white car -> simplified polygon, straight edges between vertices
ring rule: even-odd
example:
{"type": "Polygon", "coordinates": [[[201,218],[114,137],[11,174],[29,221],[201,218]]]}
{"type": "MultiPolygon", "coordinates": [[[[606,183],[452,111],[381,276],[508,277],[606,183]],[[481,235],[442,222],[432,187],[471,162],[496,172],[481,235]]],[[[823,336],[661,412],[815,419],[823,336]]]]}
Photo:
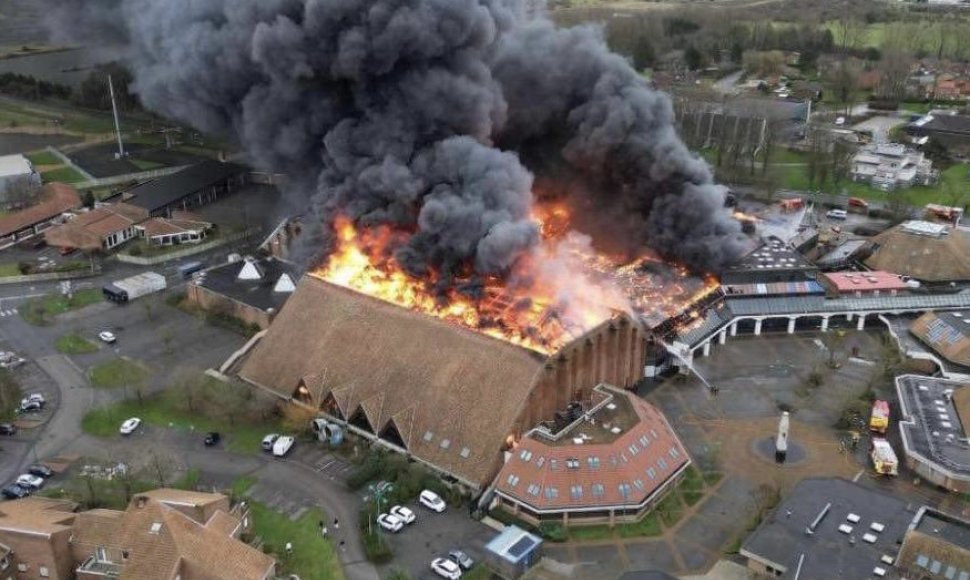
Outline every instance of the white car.
{"type": "Polygon", "coordinates": [[[123,423],[120,429],[120,433],[123,435],[128,435],[134,432],[140,425],[141,419],[136,417],[134,418],[130,418],[123,423]]]}
{"type": "Polygon", "coordinates": [[[37,403],[41,405],[47,404],[43,395],[39,393],[33,393],[22,399],[21,406],[25,406],[30,403],[37,403]]]}
{"type": "Polygon", "coordinates": [[[438,513],[444,512],[446,508],[446,505],[442,498],[432,491],[428,490],[423,490],[419,496],[419,502],[427,508],[438,513]]]}
{"type": "Polygon", "coordinates": [[[832,209],[827,212],[826,215],[828,218],[833,219],[843,220],[847,219],[847,211],[842,209],[832,209]]]}
{"type": "Polygon", "coordinates": [[[277,439],[273,445],[272,452],[275,457],[284,457],[290,451],[294,444],[295,440],[293,436],[282,436],[277,439]]]}
{"type": "Polygon", "coordinates": [[[450,580],[458,580],[461,576],[461,571],[458,565],[450,559],[442,558],[435,558],[431,564],[431,568],[437,575],[450,580]]]}
{"type": "Polygon", "coordinates": [[[399,518],[394,515],[385,513],[380,515],[377,519],[378,522],[381,527],[393,533],[399,532],[404,527],[404,523],[399,518]]]}
{"type": "Polygon", "coordinates": [[[263,450],[268,452],[272,452],[275,442],[280,438],[279,434],[273,433],[267,435],[262,439],[261,446],[263,450]]]}
{"type": "Polygon", "coordinates": [[[40,477],[30,474],[22,474],[17,478],[16,483],[22,487],[29,489],[40,489],[44,483],[44,479],[40,477]]]}
{"type": "Polygon", "coordinates": [[[398,505],[394,505],[389,511],[389,513],[401,520],[405,524],[410,524],[415,521],[416,517],[413,511],[406,507],[398,505]]]}
{"type": "Polygon", "coordinates": [[[110,344],[116,343],[116,336],[112,332],[108,331],[101,331],[98,336],[101,341],[110,344]]]}

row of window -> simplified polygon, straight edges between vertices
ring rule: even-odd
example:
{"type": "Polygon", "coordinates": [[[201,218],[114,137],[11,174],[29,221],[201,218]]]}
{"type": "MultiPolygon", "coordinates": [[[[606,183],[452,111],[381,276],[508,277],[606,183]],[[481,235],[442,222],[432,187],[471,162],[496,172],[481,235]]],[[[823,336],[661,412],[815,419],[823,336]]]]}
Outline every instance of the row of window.
{"type": "MultiPolygon", "coordinates": [[[[449,438],[443,438],[439,444],[440,448],[446,450],[450,448],[451,442],[449,438]]],[[[462,448],[459,454],[462,458],[468,458],[470,455],[470,448],[466,446],[462,448]]],[[[432,431],[427,431],[423,436],[423,440],[426,442],[430,442],[433,440],[434,434],[432,431]]]]}

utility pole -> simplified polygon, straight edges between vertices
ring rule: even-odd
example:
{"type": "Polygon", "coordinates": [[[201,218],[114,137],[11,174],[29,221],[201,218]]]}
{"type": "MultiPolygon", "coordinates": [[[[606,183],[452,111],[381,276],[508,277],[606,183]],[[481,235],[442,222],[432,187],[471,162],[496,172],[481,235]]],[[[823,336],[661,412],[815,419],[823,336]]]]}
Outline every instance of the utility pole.
{"type": "Polygon", "coordinates": [[[109,92],[111,100],[115,127],[118,145],[118,153],[117,155],[119,159],[125,157],[125,153],[123,145],[118,112],[111,75],[109,73],[108,78],[109,92]]]}

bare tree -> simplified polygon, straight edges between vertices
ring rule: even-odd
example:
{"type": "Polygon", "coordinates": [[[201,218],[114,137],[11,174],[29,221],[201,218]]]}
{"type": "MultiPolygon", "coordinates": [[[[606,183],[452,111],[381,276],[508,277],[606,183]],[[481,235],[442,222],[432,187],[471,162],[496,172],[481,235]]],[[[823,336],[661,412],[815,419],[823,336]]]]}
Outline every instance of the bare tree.
{"type": "Polygon", "coordinates": [[[18,208],[26,206],[35,198],[39,188],[38,182],[30,177],[23,176],[7,181],[4,187],[4,197],[8,206],[14,208],[18,208]]]}
{"type": "Polygon", "coordinates": [[[835,30],[835,41],[840,50],[841,55],[845,58],[849,52],[857,50],[862,46],[866,34],[865,23],[852,16],[840,18],[836,23],[835,30]]]}
{"type": "Polygon", "coordinates": [[[910,70],[910,59],[907,52],[902,47],[891,45],[884,49],[878,67],[880,75],[879,88],[879,95],[891,99],[900,100],[905,99],[906,83],[910,70]]]}

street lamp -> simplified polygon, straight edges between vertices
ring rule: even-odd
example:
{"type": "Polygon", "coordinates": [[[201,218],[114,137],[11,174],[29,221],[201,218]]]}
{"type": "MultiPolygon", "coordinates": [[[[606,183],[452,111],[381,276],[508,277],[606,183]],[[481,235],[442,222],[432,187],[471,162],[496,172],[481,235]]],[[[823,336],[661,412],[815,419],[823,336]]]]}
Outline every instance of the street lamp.
{"type": "MultiPolygon", "coordinates": [[[[389,484],[385,485],[380,485],[376,486],[372,485],[367,486],[371,496],[375,499],[376,505],[376,510],[375,517],[379,516],[381,512],[381,502],[385,495],[393,490],[393,484],[389,484]]],[[[368,518],[369,530],[369,534],[371,527],[371,518],[368,518]]]]}

